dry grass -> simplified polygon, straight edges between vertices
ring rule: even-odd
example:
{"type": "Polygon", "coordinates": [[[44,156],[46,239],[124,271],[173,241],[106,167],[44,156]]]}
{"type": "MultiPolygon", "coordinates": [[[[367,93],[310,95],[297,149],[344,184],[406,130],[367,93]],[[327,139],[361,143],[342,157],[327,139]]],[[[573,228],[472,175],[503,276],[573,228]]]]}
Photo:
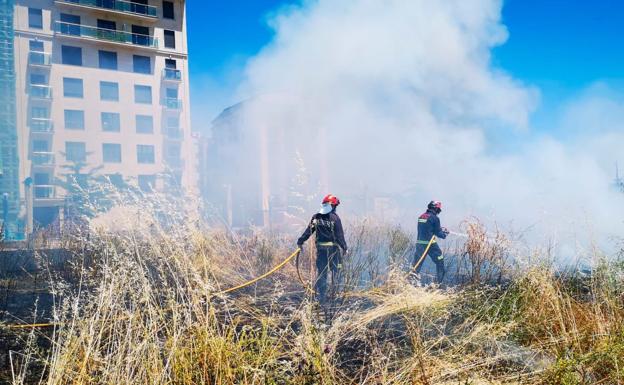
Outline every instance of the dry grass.
{"type": "MultiPolygon", "coordinates": [[[[180,201],[162,200],[132,205],[118,212],[121,218],[102,218],[92,223],[91,231],[64,236],[64,245],[77,253],[62,276],[49,272],[55,292],[55,321],[60,325],[52,330],[23,331],[23,349],[11,355],[13,384],[375,384],[624,384],[624,267],[620,264],[603,262],[591,277],[557,275],[550,265],[524,271],[511,265],[509,244],[504,236],[487,237],[484,227],[478,223],[466,224],[470,238],[454,254],[466,262],[458,275],[471,277],[465,284],[444,291],[434,287],[415,287],[407,281],[402,266],[411,253],[410,236],[397,228],[372,227],[365,223],[352,227],[353,255],[347,264],[347,284],[334,309],[321,309],[308,297],[298,281],[292,264],[263,282],[227,296],[218,292],[262,273],[291,253],[293,238],[255,231],[242,235],[203,226],[180,201]],[[41,348],[41,338],[47,339],[48,347],[41,348]]],[[[301,263],[304,276],[311,280],[311,251],[307,250],[301,263]]]]}

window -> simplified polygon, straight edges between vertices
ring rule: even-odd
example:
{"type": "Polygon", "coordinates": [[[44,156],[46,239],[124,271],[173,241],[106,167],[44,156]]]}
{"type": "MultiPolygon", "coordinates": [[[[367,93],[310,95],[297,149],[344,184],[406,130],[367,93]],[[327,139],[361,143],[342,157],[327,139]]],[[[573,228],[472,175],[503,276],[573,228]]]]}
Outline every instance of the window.
{"type": "Polygon", "coordinates": [[[119,90],[118,83],[112,82],[100,81],[100,96],[101,100],[106,101],[119,101],[119,90]]]}
{"type": "Polygon", "coordinates": [[[149,46],[151,42],[150,33],[149,27],[138,26],[133,24],[131,29],[132,33],[132,38],[133,44],[141,45],[145,46],[149,46]]]}
{"type": "Polygon", "coordinates": [[[167,120],[167,127],[171,129],[179,129],[180,127],[180,121],[179,117],[168,117],[167,120]]]}
{"type": "Polygon", "coordinates": [[[116,30],[116,22],[114,21],[105,20],[101,19],[98,19],[97,22],[97,26],[99,29],[116,30]]]}
{"type": "Polygon", "coordinates": [[[175,17],[174,10],[174,6],[173,2],[169,1],[163,1],[163,18],[166,19],[174,19],[175,17]]]}
{"type": "Polygon", "coordinates": [[[152,91],[150,86],[135,85],[135,103],[148,104],[152,104],[152,91]]]}
{"type": "Polygon", "coordinates": [[[166,98],[169,99],[177,99],[178,97],[178,90],[174,88],[167,88],[166,91],[166,98]]]}
{"type": "Polygon", "coordinates": [[[120,132],[120,113],[101,112],[101,117],[102,131],[113,132],[120,132]]]}
{"type": "Polygon", "coordinates": [[[151,74],[151,58],[149,57],[137,55],[133,55],[133,71],[136,73],[151,74]]]}
{"type": "Polygon", "coordinates": [[[170,165],[175,166],[179,166],[181,163],[181,147],[179,144],[174,143],[170,144],[166,147],[167,155],[167,161],[170,165]]]}
{"type": "Polygon", "coordinates": [[[177,67],[177,63],[175,59],[165,59],[165,67],[168,69],[176,69],[177,67]]]}
{"type": "Polygon", "coordinates": [[[153,133],[153,117],[149,115],[136,115],[136,132],[139,133],[149,134],[153,133]]]}
{"type": "Polygon", "coordinates": [[[43,29],[43,24],[42,11],[41,9],[33,8],[28,8],[28,18],[29,26],[30,28],[43,29]]]}
{"type": "Polygon", "coordinates": [[[164,42],[165,48],[170,48],[175,49],[175,32],[170,30],[164,30],[164,42]]]}
{"type": "Polygon", "coordinates": [[[103,156],[103,162],[108,163],[121,163],[122,158],[121,151],[121,145],[119,144],[104,143],[102,146],[103,156]]]}
{"type": "Polygon", "coordinates": [[[62,64],[82,66],[82,48],[78,47],[68,46],[62,46],[62,64]]]}
{"type": "Polygon", "coordinates": [[[143,164],[151,164],[155,163],[155,151],[153,145],[137,145],[137,162],[143,164]]]}
{"type": "Polygon", "coordinates": [[[125,183],[122,175],[118,173],[114,174],[108,174],[107,177],[111,184],[117,188],[121,188],[125,187],[125,183]]]}
{"type": "Polygon", "coordinates": [[[99,68],[103,69],[118,70],[118,61],[116,52],[107,51],[99,50],[99,68]]]}
{"type": "Polygon", "coordinates": [[[33,178],[34,186],[34,194],[35,198],[44,198],[42,199],[51,198],[53,190],[51,188],[51,177],[49,173],[34,173],[33,178]]]}
{"type": "Polygon", "coordinates": [[[30,84],[33,85],[47,85],[46,76],[42,74],[37,74],[31,73],[30,76],[30,84]]]}
{"type": "Polygon", "coordinates": [[[63,78],[63,84],[64,96],[72,98],[84,98],[83,89],[83,80],[76,78],[63,78]]]}
{"type": "Polygon", "coordinates": [[[86,144],[83,142],[65,142],[65,150],[66,160],[72,162],[86,162],[86,144]]]}
{"type": "Polygon", "coordinates": [[[33,52],[44,52],[44,43],[41,41],[34,40],[30,40],[29,43],[29,50],[33,52]]]}
{"type": "Polygon", "coordinates": [[[154,175],[138,175],[138,180],[139,188],[144,192],[151,192],[154,190],[156,182],[156,176],[154,175]]]}
{"type": "Polygon", "coordinates": [[[66,129],[80,130],[84,130],[84,111],[80,110],[64,110],[65,126],[66,129]]]}
{"type": "Polygon", "coordinates": [[[48,152],[49,150],[49,142],[46,140],[34,140],[32,146],[32,151],[35,152],[48,152]]]}
{"type": "Polygon", "coordinates": [[[32,107],[31,110],[31,118],[36,119],[48,119],[49,117],[49,112],[48,108],[44,107],[32,107]]]}
{"type": "Polygon", "coordinates": [[[61,13],[60,18],[60,33],[64,34],[76,36],[81,36],[81,20],[80,16],[68,14],[61,13]]]}

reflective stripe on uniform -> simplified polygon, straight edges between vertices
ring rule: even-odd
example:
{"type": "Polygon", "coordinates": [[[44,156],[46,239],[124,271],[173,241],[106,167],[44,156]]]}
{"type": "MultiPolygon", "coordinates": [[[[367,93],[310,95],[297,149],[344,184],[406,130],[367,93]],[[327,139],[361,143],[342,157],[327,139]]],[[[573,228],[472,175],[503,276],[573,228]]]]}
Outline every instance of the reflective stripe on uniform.
{"type": "Polygon", "coordinates": [[[427,219],[418,219],[418,222],[421,223],[427,223],[427,219]]]}
{"type": "MultiPolygon", "coordinates": [[[[431,242],[430,241],[424,240],[417,240],[416,243],[419,244],[423,245],[427,245],[431,242]]],[[[437,242],[436,239],[433,239],[432,244],[437,242]]]]}
{"type": "Polygon", "coordinates": [[[333,242],[317,242],[317,246],[324,247],[329,247],[338,246],[333,242]]]}
{"type": "Polygon", "coordinates": [[[438,260],[442,260],[445,258],[443,257],[445,256],[441,255],[437,257],[438,260]]]}

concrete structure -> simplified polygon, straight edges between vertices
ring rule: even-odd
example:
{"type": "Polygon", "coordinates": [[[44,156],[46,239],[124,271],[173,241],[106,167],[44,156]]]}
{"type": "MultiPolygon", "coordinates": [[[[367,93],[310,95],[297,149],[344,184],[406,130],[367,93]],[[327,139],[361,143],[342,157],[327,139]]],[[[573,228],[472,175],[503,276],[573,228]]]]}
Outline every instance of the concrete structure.
{"type": "MultiPolygon", "coordinates": [[[[38,225],[43,226],[55,222],[64,204],[65,191],[55,182],[72,173],[85,174],[95,169],[96,174],[135,179],[145,189],[166,187],[159,176],[166,173],[174,177],[168,179],[192,190],[196,183],[195,147],[190,134],[190,108],[185,2],[181,0],[132,0],[14,0],[14,58],[16,97],[15,110],[19,177],[11,180],[12,185],[19,181],[19,199],[12,198],[21,208],[11,207],[14,214],[17,210],[27,233],[38,225]]],[[[2,185],[3,191],[13,195],[17,188],[2,185]]]]}

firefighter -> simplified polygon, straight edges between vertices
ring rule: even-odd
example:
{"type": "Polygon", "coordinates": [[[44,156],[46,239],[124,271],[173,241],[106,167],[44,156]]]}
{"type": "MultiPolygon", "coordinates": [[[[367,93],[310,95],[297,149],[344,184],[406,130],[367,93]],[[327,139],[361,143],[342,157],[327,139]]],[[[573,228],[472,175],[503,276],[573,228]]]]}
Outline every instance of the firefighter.
{"type": "Polygon", "coordinates": [[[340,218],[336,213],[336,209],[341,202],[338,198],[330,194],[323,199],[320,211],[312,217],[311,222],[297,242],[298,247],[302,248],[303,244],[308,240],[313,233],[316,233],[317,260],[316,258],[317,278],[315,285],[315,289],[319,303],[324,303],[326,299],[328,274],[331,270],[332,276],[332,284],[335,289],[341,284],[342,276],[342,256],[346,254],[348,250],[340,218]]]}
{"type": "MultiPolygon", "coordinates": [[[[436,241],[436,238],[445,239],[449,233],[446,228],[441,227],[438,216],[442,210],[442,203],[438,201],[432,201],[428,204],[427,211],[420,216],[418,220],[418,232],[417,243],[413,265],[417,265],[431,241],[431,245],[427,253],[436,266],[436,283],[441,284],[445,275],[444,257],[442,251],[436,241]]],[[[425,261],[421,261],[419,266],[414,266],[418,275],[425,261]]]]}

